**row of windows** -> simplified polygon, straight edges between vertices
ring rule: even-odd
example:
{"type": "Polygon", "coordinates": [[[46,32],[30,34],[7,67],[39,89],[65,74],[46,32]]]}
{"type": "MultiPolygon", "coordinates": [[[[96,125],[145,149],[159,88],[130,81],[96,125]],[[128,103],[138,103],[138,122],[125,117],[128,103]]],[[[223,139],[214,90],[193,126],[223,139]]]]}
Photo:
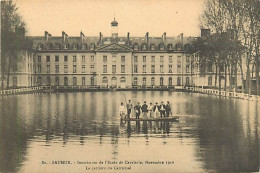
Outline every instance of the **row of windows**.
{"type": "MultiPolygon", "coordinates": [[[[170,87],[173,83],[172,77],[169,77],[168,80],[168,84],[170,87]]],[[[162,77],[160,77],[160,84],[161,86],[165,85],[164,82],[164,78],[162,77]]],[[[178,86],[182,85],[181,81],[181,77],[178,77],[177,80],[177,84],[178,86]]],[[[138,85],[138,79],[139,78],[135,77],[133,83],[133,85],[138,85]]],[[[147,78],[145,77],[143,77],[142,81],[142,85],[146,85],[147,78]]],[[[186,77],[186,81],[185,85],[190,85],[190,78],[188,77],[186,77]]],[[[155,85],[155,79],[153,76],[151,79],[151,85],[155,85]]]]}
{"type": "MultiPolygon", "coordinates": [[[[60,61],[60,57],[59,55],[55,55],[55,62],[59,62],[60,61]]],[[[81,61],[84,62],[86,61],[86,56],[84,55],[81,56],[81,61]]],[[[147,62],[147,56],[142,56],[142,62],[147,62]]],[[[103,62],[107,62],[108,61],[108,57],[107,56],[103,56],[103,62]]],[[[173,62],[173,57],[171,56],[169,56],[168,62],[171,63],[173,62]]],[[[74,55],[72,61],[73,62],[77,62],[77,57],[78,56],[74,55]]],[[[68,62],[68,56],[66,55],[64,55],[64,62],[68,62]]],[[[48,54],[46,57],[46,62],[50,62],[50,57],[48,54]]],[[[138,61],[138,56],[134,56],[134,62],[137,63],[138,61]]],[[[177,62],[180,63],[181,63],[181,56],[178,56],[177,58],[177,62]]],[[[188,55],[186,58],[186,63],[188,63],[190,62],[190,58],[188,55]]],[[[125,56],[121,56],[121,62],[125,62],[125,56]]],[[[151,56],[151,62],[155,62],[155,56],[151,56]]],[[[164,56],[160,56],[160,62],[164,62],[164,56]]],[[[38,56],[38,62],[41,62],[42,60],[42,56],[38,56]]],[[[112,57],[112,61],[116,61],[116,57],[114,54],[112,57]]],[[[95,57],[93,56],[91,56],[91,62],[93,62],[95,61],[95,57]]]]}
{"type": "MultiPolygon", "coordinates": [[[[181,65],[177,65],[177,73],[182,73],[182,67],[181,65]]],[[[168,68],[168,73],[173,73],[173,65],[169,65],[168,68]]],[[[134,73],[138,73],[138,65],[134,65],[133,68],[134,73]]],[[[160,73],[164,73],[165,67],[164,65],[160,65],[160,73]]],[[[146,73],[146,71],[147,73],[146,68],[148,66],[144,65],[142,67],[142,73],[146,73]]],[[[151,73],[155,73],[155,65],[151,65],[151,73]]],[[[190,65],[186,65],[186,73],[189,73],[190,71],[190,65]]]]}
{"type": "MultiPolygon", "coordinates": [[[[55,65],[55,73],[59,73],[60,71],[60,67],[59,65],[55,65]]],[[[50,65],[46,65],[46,73],[50,73],[50,65]]],[[[64,73],[68,73],[68,65],[64,65],[64,73]]],[[[73,73],[77,73],[77,66],[75,65],[73,65],[73,73]]],[[[86,66],[84,65],[82,65],[82,69],[81,72],[84,73],[86,72],[86,66]]],[[[38,68],[38,73],[41,73],[42,72],[41,65],[36,66],[38,67],[37,70],[38,68]]],[[[94,65],[90,65],[90,71],[93,72],[94,72],[94,67],[95,67],[94,65]]]]}
{"type": "MultiPolygon", "coordinates": [[[[59,55],[55,55],[55,62],[59,62],[60,60],[60,56],[59,55]]],[[[65,55],[64,55],[63,59],[64,57],[64,62],[68,62],[68,57],[69,56],[65,55]]],[[[86,57],[84,56],[85,55],[81,56],[81,61],[84,62],[86,61],[86,57]]],[[[72,60],[73,62],[77,62],[77,56],[74,55],[72,60]]],[[[46,57],[46,62],[50,62],[50,57],[48,54],[46,57]]],[[[42,56],[38,56],[38,62],[41,62],[42,60],[42,56]]],[[[95,61],[95,57],[93,56],[91,56],[91,62],[94,62],[95,61]]]]}

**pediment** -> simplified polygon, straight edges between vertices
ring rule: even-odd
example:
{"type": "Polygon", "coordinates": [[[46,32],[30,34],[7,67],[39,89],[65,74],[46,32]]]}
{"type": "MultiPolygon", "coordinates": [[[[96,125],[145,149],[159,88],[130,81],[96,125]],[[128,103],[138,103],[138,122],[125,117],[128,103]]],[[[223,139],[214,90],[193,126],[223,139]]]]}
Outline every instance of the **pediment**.
{"type": "Polygon", "coordinates": [[[126,46],[117,44],[118,43],[112,43],[108,45],[106,45],[95,50],[98,51],[103,51],[101,52],[112,51],[127,52],[132,51],[132,49],[126,46]]]}

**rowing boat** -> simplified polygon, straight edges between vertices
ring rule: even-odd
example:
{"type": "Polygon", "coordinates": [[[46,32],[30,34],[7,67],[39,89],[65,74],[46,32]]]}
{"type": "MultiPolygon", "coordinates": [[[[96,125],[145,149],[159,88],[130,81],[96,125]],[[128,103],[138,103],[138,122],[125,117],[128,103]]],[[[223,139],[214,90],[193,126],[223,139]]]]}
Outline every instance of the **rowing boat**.
{"type": "Polygon", "coordinates": [[[132,118],[121,118],[121,120],[126,121],[177,121],[179,120],[179,116],[173,116],[171,117],[154,118],[138,118],[140,119],[132,118]]]}

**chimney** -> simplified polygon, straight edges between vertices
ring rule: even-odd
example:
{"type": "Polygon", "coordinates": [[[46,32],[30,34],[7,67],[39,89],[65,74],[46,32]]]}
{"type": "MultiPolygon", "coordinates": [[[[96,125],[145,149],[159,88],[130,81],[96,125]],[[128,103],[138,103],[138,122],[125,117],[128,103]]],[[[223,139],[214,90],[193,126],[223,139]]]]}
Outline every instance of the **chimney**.
{"type": "Polygon", "coordinates": [[[146,43],[148,44],[149,40],[149,32],[147,32],[145,36],[146,43]]]}
{"type": "Polygon", "coordinates": [[[127,36],[127,40],[129,43],[130,39],[130,33],[128,31],[127,36]]]}
{"type": "Polygon", "coordinates": [[[52,36],[51,34],[46,31],[44,33],[46,41],[48,41],[49,37],[52,36]]]}
{"type": "Polygon", "coordinates": [[[163,41],[165,44],[166,40],[166,32],[164,32],[162,36],[163,41]]]}
{"type": "Polygon", "coordinates": [[[103,36],[101,32],[100,32],[99,36],[100,44],[102,44],[103,40],[103,36]]]}
{"type": "Polygon", "coordinates": [[[65,42],[65,41],[68,36],[63,30],[62,33],[62,38],[64,42],[65,42]]]}
{"type": "Polygon", "coordinates": [[[85,36],[83,32],[81,30],[80,35],[80,36],[82,43],[85,36]]]}
{"type": "Polygon", "coordinates": [[[210,36],[210,29],[201,29],[201,36],[202,38],[206,38],[210,36]]]}

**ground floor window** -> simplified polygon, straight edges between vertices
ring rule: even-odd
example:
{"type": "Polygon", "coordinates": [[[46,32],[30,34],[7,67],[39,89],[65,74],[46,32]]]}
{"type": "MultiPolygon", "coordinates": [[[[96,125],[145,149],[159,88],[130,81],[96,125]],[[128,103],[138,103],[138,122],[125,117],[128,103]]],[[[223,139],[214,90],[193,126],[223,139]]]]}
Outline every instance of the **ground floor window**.
{"type": "Polygon", "coordinates": [[[42,84],[42,78],[40,77],[39,76],[37,82],[40,87],[42,84]]]}
{"type": "Polygon", "coordinates": [[[212,76],[208,77],[208,85],[211,86],[212,86],[212,77],[210,77],[212,76]]]}
{"type": "Polygon", "coordinates": [[[77,78],[75,77],[73,77],[73,85],[76,86],[77,84],[77,78]]]}
{"type": "Polygon", "coordinates": [[[151,85],[154,86],[155,84],[155,78],[153,76],[151,79],[151,85]]]}
{"type": "Polygon", "coordinates": [[[82,77],[82,84],[84,87],[86,82],[85,81],[85,77],[82,77]]]}
{"type": "Polygon", "coordinates": [[[59,85],[59,77],[56,77],[55,80],[56,87],[57,86],[59,85]]]}
{"type": "Polygon", "coordinates": [[[17,77],[13,77],[13,86],[17,86],[17,77]]]}
{"type": "Polygon", "coordinates": [[[90,81],[92,87],[94,84],[94,77],[91,77],[91,83],[90,81]]]}
{"type": "Polygon", "coordinates": [[[134,79],[134,81],[133,85],[137,85],[138,84],[138,80],[136,76],[134,79]]]}
{"type": "Polygon", "coordinates": [[[49,75],[47,78],[47,85],[50,86],[51,84],[51,79],[49,75]]]}
{"type": "Polygon", "coordinates": [[[178,77],[177,80],[177,86],[181,86],[181,77],[178,77]]]}
{"type": "Polygon", "coordinates": [[[163,79],[164,81],[163,77],[160,77],[160,85],[163,86],[163,79]]]}
{"type": "Polygon", "coordinates": [[[189,78],[190,77],[186,77],[186,85],[189,86],[190,85],[189,78]]]}
{"type": "Polygon", "coordinates": [[[102,80],[103,85],[104,84],[108,84],[108,78],[107,77],[103,77],[102,80]]]}
{"type": "Polygon", "coordinates": [[[173,78],[169,77],[169,86],[172,86],[172,79],[173,78]]]}
{"type": "Polygon", "coordinates": [[[68,86],[68,78],[66,77],[64,77],[64,86],[68,86]]]}
{"type": "Polygon", "coordinates": [[[125,77],[121,77],[120,80],[121,83],[125,83],[126,82],[126,78],[125,77]]]}
{"type": "Polygon", "coordinates": [[[146,77],[143,77],[143,84],[145,87],[146,83],[146,77]]]}

